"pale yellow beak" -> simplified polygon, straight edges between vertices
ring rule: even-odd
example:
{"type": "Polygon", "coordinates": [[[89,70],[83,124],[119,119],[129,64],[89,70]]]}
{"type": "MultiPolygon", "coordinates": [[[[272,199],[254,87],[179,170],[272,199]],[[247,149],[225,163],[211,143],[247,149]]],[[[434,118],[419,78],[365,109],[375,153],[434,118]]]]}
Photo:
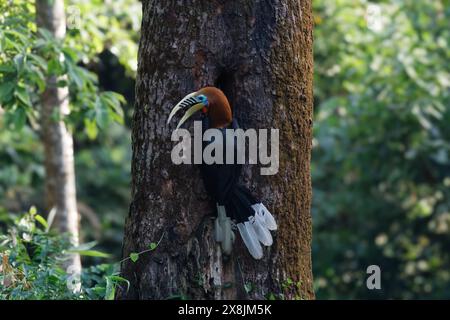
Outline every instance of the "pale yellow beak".
{"type": "Polygon", "coordinates": [[[181,110],[190,107],[185,113],[179,122],[176,128],[177,129],[185,122],[196,112],[200,110],[205,106],[202,102],[198,102],[195,98],[198,92],[194,92],[187,95],[179,102],[175,106],[171,111],[171,112],[168,119],[167,124],[169,124],[171,120],[179,110],[181,110]]]}

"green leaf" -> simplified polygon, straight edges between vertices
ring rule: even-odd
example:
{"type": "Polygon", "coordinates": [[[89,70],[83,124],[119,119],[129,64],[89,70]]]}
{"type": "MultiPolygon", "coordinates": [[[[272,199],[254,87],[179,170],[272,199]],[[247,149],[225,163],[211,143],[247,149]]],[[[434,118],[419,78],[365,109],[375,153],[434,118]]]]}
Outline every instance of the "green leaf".
{"type": "Polygon", "coordinates": [[[84,118],[85,130],[87,135],[89,139],[93,140],[97,137],[98,133],[98,128],[96,122],[92,120],[86,118],[85,120],[84,118]]]}
{"type": "Polygon", "coordinates": [[[49,60],[47,67],[47,71],[49,75],[61,75],[63,72],[63,67],[60,63],[56,58],[49,60]]]}
{"type": "Polygon", "coordinates": [[[157,248],[157,244],[153,242],[151,244],[150,242],[149,249],[153,251],[154,250],[157,248]]]}
{"type": "Polygon", "coordinates": [[[76,62],[78,58],[78,55],[76,51],[71,48],[68,47],[64,47],[62,50],[66,59],[70,60],[72,62],[76,62]]]}
{"type": "Polygon", "coordinates": [[[39,93],[41,93],[45,90],[46,86],[45,76],[41,70],[35,68],[32,73],[29,74],[29,76],[30,82],[31,82],[35,83],[38,87],[39,91],[39,93]]]}
{"type": "Polygon", "coordinates": [[[86,250],[70,249],[69,252],[72,253],[77,253],[83,256],[87,256],[96,257],[107,258],[111,256],[109,254],[94,250],[86,250]]]}
{"type": "Polygon", "coordinates": [[[13,82],[5,82],[0,84],[0,102],[6,102],[10,100],[15,87],[15,83],[13,82]]]}
{"type": "Polygon", "coordinates": [[[72,65],[72,63],[66,61],[67,71],[70,82],[74,84],[77,88],[79,90],[81,90],[83,87],[83,75],[81,71],[82,69],[76,66],[72,65]]]}
{"type": "Polygon", "coordinates": [[[45,60],[41,57],[37,55],[33,54],[29,54],[29,56],[30,60],[34,61],[37,66],[41,69],[43,70],[47,70],[47,64],[45,60]]]}
{"type": "Polygon", "coordinates": [[[126,104],[127,101],[126,100],[124,96],[123,95],[116,92],[110,92],[115,98],[116,99],[122,104],[126,104]]]}
{"type": "Polygon", "coordinates": [[[105,128],[107,124],[109,119],[108,114],[107,106],[105,106],[104,102],[103,104],[101,99],[97,98],[96,97],[95,106],[95,117],[98,127],[103,128],[105,128]]]}
{"type": "Polygon", "coordinates": [[[114,300],[115,292],[115,285],[113,281],[112,281],[110,277],[106,277],[106,287],[105,296],[105,300],[114,300]]]}
{"type": "Polygon", "coordinates": [[[34,217],[36,220],[37,221],[47,230],[48,228],[48,224],[46,220],[40,215],[35,215],[35,217],[34,217]]]}
{"type": "Polygon", "coordinates": [[[17,89],[14,94],[26,107],[31,107],[31,100],[29,95],[27,91],[24,87],[17,87],[17,89]]]}
{"type": "Polygon", "coordinates": [[[74,248],[71,249],[73,250],[89,250],[96,246],[97,244],[97,242],[96,241],[92,241],[90,242],[89,242],[81,244],[74,248]]]}
{"type": "Polygon", "coordinates": [[[132,261],[135,262],[139,259],[139,254],[134,252],[132,254],[131,252],[129,256],[132,261]]]}
{"type": "Polygon", "coordinates": [[[114,275],[110,275],[112,276],[108,276],[113,280],[116,281],[129,283],[129,281],[127,279],[120,276],[114,275]]]}
{"type": "Polygon", "coordinates": [[[108,111],[109,116],[115,121],[120,124],[124,123],[123,119],[124,117],[123,110],[121,107],[121,103],[125,103],[125,100],[123,96],[119,94],[113,92],[107,91],[100,94],[100,100],[108,111]]]}
{"type": "Polygon", "coordinates": [[[0,65],[0,72],[5,73],[12,73],[16,70],[12,65],[8,64],[4,64],[0,65]]]}
{"type": "Polygon", "coordinates": [[[102,93],[102,96],[111,101],[114,101],[117,105],[117,103],[126,104],[126,100],[124,96],[118,93],[111,91],[106,91],[102,93]]]}
{"type": "Polygon", "coordinates": [[[128,291],[130,286],[130,282],[126,279],[120,276],[115,275],[112,275],[107,277],[107,278],[111,279],[114,283],[123,282],[127,284],[127,291],[128,291]]]}
{"type": "Polygon", "coordinates": [[[93,288],[89,290],[93,291],[96,294],[102,297],[104,297],[106,294],[106,288],[102,286],[98,286],[98,285],[93,288]]]}
{"type": "Polygon", "coordinates": [[[30,39],[27,39],[27,36],[15,30],[9,29],[10,30],[5,30],[4,33],[13,37],[14,38],[16,38],[13,40],[19,40],[23,43],[28,43],[26,42],[30,39]]]}
{"type": "Polygon", "coordinates": [[[47,29],[40,28],[38,29],[38,33],[39,33],[41,37],[43,37],[46,41],[51,42],[54,40],[53,36],[47,29]]]}
{"type": "Polygon", "coordinates": [[[17,107],[15,110],[15,111],[10,112],[12,113],[11,116],[14,127],[17,130],[19,130],[23,128],[26,122],[26,113],[25,109],[21,107],[17,107]]]}
{"type": "Polygon", "coordinates": [[[21,73],[23,69],[25,60],[25,56],[22,54],[18,54],[13,58],[14,63],[16,66],[18,73],[21,73]]]}

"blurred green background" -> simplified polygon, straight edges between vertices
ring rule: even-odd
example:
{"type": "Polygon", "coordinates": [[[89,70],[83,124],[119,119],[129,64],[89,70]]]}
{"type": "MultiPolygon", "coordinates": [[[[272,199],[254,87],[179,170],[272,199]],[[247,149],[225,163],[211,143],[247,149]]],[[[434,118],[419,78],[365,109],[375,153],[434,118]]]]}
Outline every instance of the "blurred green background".
{"type": "MultiPolygon", "coordinates": [[[[313,0],[315,19],[315,115],[312,166],[313,188],[313,268],[317,299],[450,298],[450,0],[408,0],[374,1],[352,0],[313,0]],[[374,264],[381,267],[381,290],[368,290],[365,285],[367,267],[374,264]]],[[[124,124],[113,123],[94,131],[87,125],[74,124],[77,188],[82,242],[98,241],[98,249],[112,254],[111,262],[120,260],[123,226],[130,200],[130,166],[131,156],[130,121],[134,97],[134,85],[140,17],[140,3],[134,0],[100,1],[69,0],[67,6],[76,6],[80,11],[80,29],[69,30],[65,44],[77,51],[77,64],[96,76],[100,90],[116,91],[126,98],[124,124]]],[[[30,115],[22,128],[16,128],[18,120],[0,108],[0,231],[5,234],[13,219],[33,206],[43,213],[43,150],[30,115]]],[[[32,16],[33,10],[27,2],[17,0],[15,10],[32,16]]],[[[104,259],[91,257],[84,260],[85,264],[95,264],[104,259]]],[[[1,11],[0,22],[7,20],[14,25],[6,11],[1,11]]],[[[30,85],[27,92],[32,97],[34,88],[30,85]]],[[[11,5],[11,1],[0,0],[3,5],[11,5]]]]}
{"type": "Polygon", "coordinates": [[[313,262],[317,298],[450,298],[450,148],[450,1],[405,0],[381,1],[342,0],[330,1],[315,0],[315,116],[312,166],[314,201],[312,210],[314,227],[313,262]],[[367,290],[365,283],[367,265],[377,264],[381,267],[382,290],[367,290]]]}

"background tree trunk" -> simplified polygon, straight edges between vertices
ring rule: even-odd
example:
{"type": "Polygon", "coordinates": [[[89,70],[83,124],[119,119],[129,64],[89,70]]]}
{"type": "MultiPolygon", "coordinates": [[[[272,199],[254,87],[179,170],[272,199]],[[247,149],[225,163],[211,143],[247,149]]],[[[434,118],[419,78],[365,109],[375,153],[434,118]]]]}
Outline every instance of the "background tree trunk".
{"type": "MultiPolygon", "coordinates": [[[[71,134],[62,120],[55,120],[55,116],[61,118],[69,113],[69,87],[57,87],[57,78],[53,76],[47,79],[46,89],[41,97],[42,110],[41,114],[42,136],[45,152],[46,184],[46,202],[47,208],[56,210],[55,225],[62,232],[68,232],[71,236],[72,245],[79,245],[79,219],[77,211],[73,142],[71,134]]],[[[55,37],[62,40],[65,36],[66,28],[64,6],[64,0],[36,0],[36,14],[38,27],[47,29],[55,37]]],[[[72,254],[66,266],[72,266],[71,272],[78,272],[82,270],[79,254],[72,254]]]]}
{"type": "Polygon", "coordinates": [[[161,299],[180,296],[196,299],[213,299],[236,298],[262,299],[271,295],[277,298],[313,298],[311,263],[311,227],[310,206],[311,200],[310,157],[312,132],[312,23],[311,0],[249,1],[179,1],[143,1],[143,18],[136,92],[137,98],[133,123],[132,203],[126,223],[123,251],[124,256],[147,249],[149,244],[162,238],[158,248],[150,253],[142,254],[138,261],[125,260],[122,265],[122,274],[132,283],[129,292],[119,291],[118,298],[161,299]],[[212,236],[212,218],[216,216],[214,204],[206,197],[198,168],[186,165],[174,166],[169,155],[173,146],[170,136],[174,126],[169,127],[165,124],[171,108],[181,97],[206,85],[214,85],[223,89],[234,109],[234,114],[243,128],[280,128],[280,170],[275,176],[260,176],[258,166],[246,166],[243,181],[262,200],[278,220],[279,228],[275,235],[273,246],[267,250],[262,260],[256,261],[249,255],[238,234],[231,259],[223,257],[212,236]]]}

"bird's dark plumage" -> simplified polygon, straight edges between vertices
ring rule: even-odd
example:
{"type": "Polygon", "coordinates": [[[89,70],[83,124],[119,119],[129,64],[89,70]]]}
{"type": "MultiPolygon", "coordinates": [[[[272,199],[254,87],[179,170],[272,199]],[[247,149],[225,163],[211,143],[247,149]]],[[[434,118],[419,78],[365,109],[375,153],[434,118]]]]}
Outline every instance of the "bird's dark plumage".
{"type": "MultiPolygon", "coordinates": [[[[233,164],[201,164],[201,172],[205,187],[209,195],[221,206],[225,206],[227,216],[238,223],[248,221],[248,217],[254,215],[254,211],[250,206],[259,203],[246,187],[239,185],[239,179],[242,169],[242,164],[237,164],[236,154],[237,156],[236,139],[234,140],[234,150],[235,160],[233,164]]],[[[218,128],[222,134],[224,160],[226,158],[226,128],[218,128]]],[[[205,115],[202,120],[203,124],[203,132],[209,129],[209,120],[205,115]]],[[[238,129],[239,127],[236,119],[234,117],[229,127],[230,129],[238,129]]],[[[203,149],[211,142],[209,141],[203,141],[203,149]]]]}

